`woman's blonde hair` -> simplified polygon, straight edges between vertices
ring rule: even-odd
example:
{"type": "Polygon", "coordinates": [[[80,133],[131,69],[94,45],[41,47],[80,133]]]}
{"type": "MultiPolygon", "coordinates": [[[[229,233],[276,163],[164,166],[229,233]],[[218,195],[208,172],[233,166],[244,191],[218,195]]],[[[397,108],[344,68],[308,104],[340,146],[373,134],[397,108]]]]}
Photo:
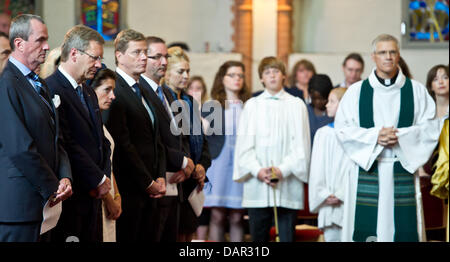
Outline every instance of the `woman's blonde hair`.
{"type": "Polygon", "coordinates": [[[52,49],[49,53],[45,61],[41,66],[40,77],[44,79],[46,78],[55,72],[60,62],[61,58],[61,47],[57,47],[57,48],[52,49]]]}
{"type": "Polygon", "coordinates": [[[335,94],[339,101],[340,101],[347,90],[347,88],[343,87],[338,87],[340,88],[336,88],[332,89],[329,95],[333,94],[331,93],[335,94]]]}
{"type": "MultiPolygon", "coordinates": [[[[174,64],[181,62],[190,62],[189,58],[182,48],[176,46],[168,49],[168,55],[169,55],[167,67],[166,72],[167,72],[171,69],[174,64]]],[[[161,79],[161,84],[166,84],[166,80],[165,77],[161,79]]]]}
{"type": "Polygon", "coordinates": [[[167,70],[169,70],[173,64],[180,62],[185,61],[189,63],[190,62],[189,58],[182,48],[176,46],[168,49],[168,53],[170,57],[169,56],[168,61],[167,70]]]}

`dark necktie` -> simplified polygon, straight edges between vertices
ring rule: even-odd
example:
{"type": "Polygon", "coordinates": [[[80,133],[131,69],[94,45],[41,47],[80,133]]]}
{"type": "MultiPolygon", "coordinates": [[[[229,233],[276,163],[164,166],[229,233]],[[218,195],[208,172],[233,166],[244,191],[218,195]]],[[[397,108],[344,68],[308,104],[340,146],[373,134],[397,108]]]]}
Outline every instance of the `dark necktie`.
{"type": "Polygon", "coordinates": [[[142,100],[142,96],[141,91],[139,87],[139,84],[137,83],[135,83],[132,87],[135,92],[136,95],[138,96],[139,100],[142,100]]]}
{"type": "Polygon", "coordinates": [[[171,111],[170,111],[165,99],[162,89],[162,87],[160,86],[158,86],[157,91],[156,89],[159,99],[160,99],[162,103],[164,108],[169,116],[170,120],[172,117],[171,111]]]}
{"type": "Polygon", "coordinates": [[[157,91],[158,96],[165,108],[167,106],[161,86],[158,86],[157,91]]]}
{"type": "Polygon", "coordinates": [[[77,94],[79,97],[83,106],[88,113],[89,111],[89,110],[84,97],[83,90],[83,89],[82,85],[80,85],[76,87],[77,94]]]}
{"type": "Polygon", "coordinates": [[[41,99],[46,105],[50,110],[53,114],[50,98],[46,92],[45,88],[42,85],[37,74],[32,71],[28,74],[28,77],[34,82],[36,91],[39,95],[41,99]]]}

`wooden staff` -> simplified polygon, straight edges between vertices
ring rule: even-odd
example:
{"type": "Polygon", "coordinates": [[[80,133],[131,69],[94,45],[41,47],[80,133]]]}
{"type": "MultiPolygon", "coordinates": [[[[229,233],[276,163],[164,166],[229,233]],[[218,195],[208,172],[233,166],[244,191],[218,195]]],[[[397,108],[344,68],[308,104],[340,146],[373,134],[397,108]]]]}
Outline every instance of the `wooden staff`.
{"type": "Polygon", "coordinates": [[[275,189],[277,184],[276,184],[279,180],[279,179],[275,173],[273,166],[272,167],[272,171],[270,181],[270,182],[275,184],[272,186],[273,190],[274,204],[273,208],[274,212],[275,227],[275,231],[276,235],[275,236],[275,240],[276,242],[280,242],[279,234],[278,221],[277,214],[276,195],[276,189],[275,189]]]}

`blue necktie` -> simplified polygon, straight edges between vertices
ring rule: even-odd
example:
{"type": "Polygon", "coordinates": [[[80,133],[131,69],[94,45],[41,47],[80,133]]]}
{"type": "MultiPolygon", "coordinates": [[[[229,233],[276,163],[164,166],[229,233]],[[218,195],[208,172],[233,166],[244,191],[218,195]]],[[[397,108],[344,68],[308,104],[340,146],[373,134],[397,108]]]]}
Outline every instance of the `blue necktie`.
{"type": "Polygon", "coordinates": [[[170,120],[173,117],[166,102],[162,89],[162,87],[160,86],[158,86],[157,91],[158,96],[162,103],[164,108],[165,108],[166,111],[169,116],[170,120]]]}
{"type": "Polygon", "coordinates": [[[34,83],[36,92],[38,93],[41,99],[46,105],[50,110],[52,113],[53,111],[51,105],[50,99],[47,94],[41,83],[37,74],[32,71],[28,74],[28,76],[33,82],[34,83]]]}
{"type": "Polygon", "coordinates": [[[164,95],[162,89],[162,87],[160,86],[158,86],[157,91],[158,96],[161,101],[165,107],[167,106],[165,100],[164,95]]]}
{"type": "Polygon", "coordinates": [[[135,83],[132,87],[135,92],[136,95],[138,96],[139,100],[142,100],[142,96],[141,91],[139,87],[139,84],[137,83],[135,83]]]}
{"type": "Polygon", "coordinates": [[[83,106],[88,113],[89,111],[89,110],[84,97],[83,90],[82,86],[80,85],[78,86],[77,86],[76,90],[79,97],[83,106]]]}

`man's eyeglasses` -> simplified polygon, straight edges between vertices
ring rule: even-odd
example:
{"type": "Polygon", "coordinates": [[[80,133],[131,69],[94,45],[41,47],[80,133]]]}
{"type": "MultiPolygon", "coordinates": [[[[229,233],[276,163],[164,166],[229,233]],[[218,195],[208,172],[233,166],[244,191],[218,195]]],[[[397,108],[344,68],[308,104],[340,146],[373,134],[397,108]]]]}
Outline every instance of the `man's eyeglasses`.
{"type": "Polygon", "coordinates": [[[235,78],[236,76],[240,78],[240,79],[244,79],[245,75],[244,74],[230,73],[231,74],[226,74],[226,76],[228,76],[232,78],[235,78]]]}
{"type": "Polygon", "coordinates": [[[78,49],[76,49],[80,52],[90,57],[91,59],[101,62],[103,61],[103,57],[99,56],[94,56],[82,50],[78,49]]]}
{"type": "Polygon", "coordinates": [[[398,53],[399,52],[395,50],[385,51],[387,50],[384,50],[375,52],[376,54],[376,55],[384,57],[387,56],[388,53],[390,56],[396,56],[398,53]]]}
{"type": "Polygon", "coordinates": [[[156,60],[161,60],[162,56],[163,57],[167,60],[171,57],[169,54],[164,55],[160,54],[158,54],[154,56],[147,56],[148,58],[156,60]]]}

